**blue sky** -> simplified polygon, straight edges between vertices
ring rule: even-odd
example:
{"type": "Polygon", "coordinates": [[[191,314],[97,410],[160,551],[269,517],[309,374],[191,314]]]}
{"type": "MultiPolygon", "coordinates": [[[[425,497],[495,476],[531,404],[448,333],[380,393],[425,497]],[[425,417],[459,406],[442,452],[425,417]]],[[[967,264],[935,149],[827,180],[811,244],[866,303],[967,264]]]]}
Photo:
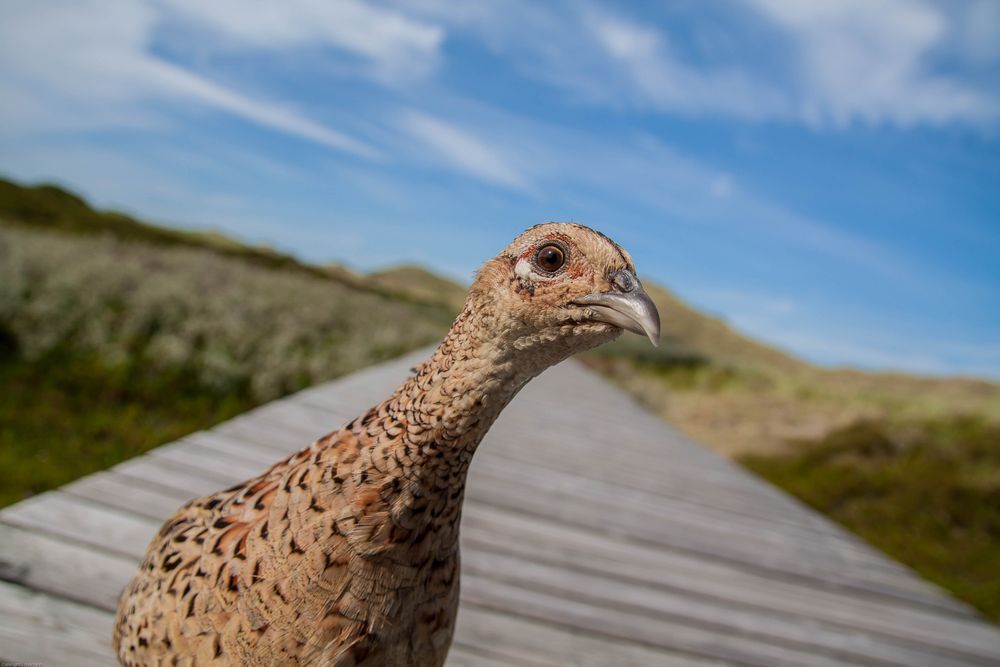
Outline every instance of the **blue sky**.
{"type": "Polygon", "coordinates": [[[192,0],[151,2],[6,0],[0,7],[0,172],[16,179],[61,181],[97,202],[170,224],[208,227],[291,251],[311,261],[340,261],[363,271],[404,261],[420,262],[463,280],[521,230],[543,220],[576,220],[601,229],[631,251],[640,273],[752,334],[820,363],[1000,377],[1000,1],[742,0],[623,3],[415,0],[411,2],[192,0]]]}

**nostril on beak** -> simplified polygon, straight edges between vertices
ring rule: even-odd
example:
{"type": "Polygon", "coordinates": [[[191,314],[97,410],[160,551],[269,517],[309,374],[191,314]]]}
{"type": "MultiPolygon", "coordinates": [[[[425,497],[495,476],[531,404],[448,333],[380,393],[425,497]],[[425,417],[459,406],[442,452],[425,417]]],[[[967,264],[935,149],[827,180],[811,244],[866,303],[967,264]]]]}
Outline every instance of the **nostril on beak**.
{"type": "Polygon", "coordinates": [[[635,288],[636,281],[628,271],[622,270],[612,274],[611,283],[621,291],[627,293],[633,291],[635,288]]]}

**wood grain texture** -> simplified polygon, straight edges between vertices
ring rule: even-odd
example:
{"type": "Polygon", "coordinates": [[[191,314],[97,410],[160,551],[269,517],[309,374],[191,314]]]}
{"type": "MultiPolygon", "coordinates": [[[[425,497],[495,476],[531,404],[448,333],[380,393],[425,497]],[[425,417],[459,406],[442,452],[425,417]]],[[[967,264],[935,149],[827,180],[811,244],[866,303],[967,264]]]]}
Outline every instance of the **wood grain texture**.
{"type": "MultiPolygon", "coordinates": [[[[464,579],[454,643],[448,664],[477,666],[632,665],[991,665],[1000,663],[1000,633],[969,610],[779,492],[701,448],[643,412],[626,397],[578,365],[568,362],[542,375],[509,406],[485,440],[472,467],[462,527],[464,579]],[[633,435],[612,453],[594,443],[617,426],[633,435]],[[553,424],[577,443],[572,447],[539,436],[539,425],[553,424]],[[530,467],[530,454],[544,449],[543,465],[530,467]],[[727,544],[727,537],[756,547],[727,544]],[[610,510],[595,510],[594,498],[610,510]]],[[[193,434],[156,455],[147,455],[0,512],[0,658],[55,665],[114,665],[110,647],[111,611],[152,533],[178,505],[297,450],[399,382],[420,354],[285,399],[277,409],[255,411],[205,433],[193,434]],[[308,414],[309,419],[290,429],[278,421],[308,414]]]]}

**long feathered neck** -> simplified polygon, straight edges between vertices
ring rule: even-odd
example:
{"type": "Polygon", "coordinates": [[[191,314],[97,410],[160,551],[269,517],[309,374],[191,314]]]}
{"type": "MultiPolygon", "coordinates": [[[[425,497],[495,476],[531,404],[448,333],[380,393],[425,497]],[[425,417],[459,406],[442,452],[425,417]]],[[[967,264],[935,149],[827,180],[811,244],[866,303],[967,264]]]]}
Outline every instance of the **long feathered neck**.
{"type": "Polygon", "coordinates": [[[441,553],[456,548],[458,529],[467,471],[475,450],[501,411],[528,381],[546,366],[531,362],[505,339],[497,340],[493,309],[486,304],[472,305],[470,301],[434,354],[385,401],[346,427],[360,443],[351,478],[356,506],[368,518],[357,518],[371,529],[358,534],[357,548],[370,554],[394,552],[403,546],[409,553],[408,558],[416,558],[418,553],[441,553]]]}

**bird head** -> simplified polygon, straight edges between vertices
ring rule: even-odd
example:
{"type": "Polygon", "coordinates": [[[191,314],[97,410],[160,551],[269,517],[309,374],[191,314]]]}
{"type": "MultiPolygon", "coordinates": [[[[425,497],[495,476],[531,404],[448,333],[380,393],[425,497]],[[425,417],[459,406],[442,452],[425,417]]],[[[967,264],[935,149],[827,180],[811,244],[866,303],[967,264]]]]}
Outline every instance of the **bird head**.
{"type": "Polygon", "coordinates": [[[535,226],[525,231],[495,258],[484,265],[478,274],[470,293],[470,304],[484,314],[482,324],[494,339],[499,338],[519,349],[548,349],[551,357],[563,357],[613,340],[625,330],[647,336],[654,345],[658,344],[660,325],[658,310],[642,287],[629,254],[603,234],[579,224],[551,222],[535,226]]]}

